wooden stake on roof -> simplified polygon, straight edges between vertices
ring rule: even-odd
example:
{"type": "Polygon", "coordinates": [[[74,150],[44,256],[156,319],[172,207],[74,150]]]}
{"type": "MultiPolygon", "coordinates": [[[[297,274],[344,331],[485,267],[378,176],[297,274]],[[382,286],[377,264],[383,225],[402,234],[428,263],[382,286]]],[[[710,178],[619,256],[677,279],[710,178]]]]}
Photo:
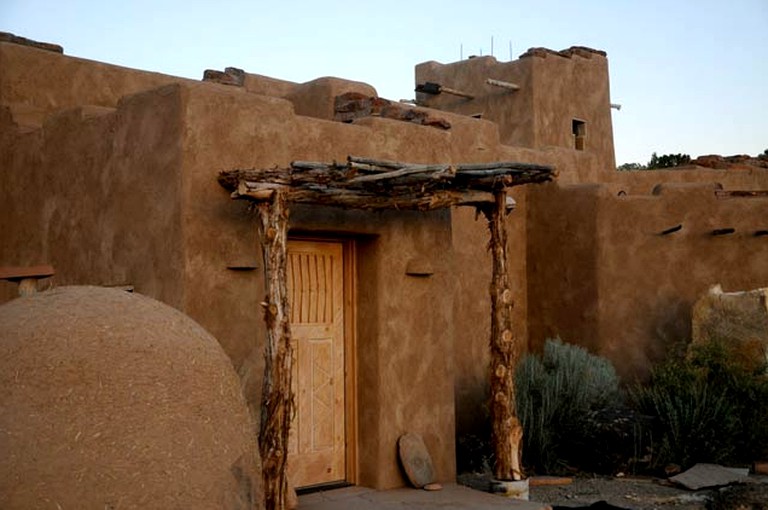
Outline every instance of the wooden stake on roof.
{"type": "Polygon", "coordinates": [[[266,508],[282,510],[285,506],[287,486],[285,474],[289,430],[294,401],[291,388],[292,368],[291,336],[286,285],[286,260],[289,202],[371,210],[392,209],[430,210],[458,205],[471,205],[482,211],[487,218],[491,236],[489,248],[493,258],[493,272],[491,289],[491,411],[493,426],[492,439],[496,455],[495,476],[501,480],[519,480],[523,476],[520,460],[521,426],[516,416],[514,390],[514,373],[522,348],[513,336],[511,317],[513,302],[507,267],[507,240],[504,217],[512,208],[506,193],[507,188],[528,183],[546,182],[554,177],[553,169],[547,166],[513,162],[448,165],[419,165],[373,159],[349,157],[345,164],[296,161],[288,168],[221,171],[219,183],[231,191],[233,198],[250,200],[256,204],[260,219],[260,235],[264,257],[267,297],[264,304],[267,333],[259,442],[266,508]]]}

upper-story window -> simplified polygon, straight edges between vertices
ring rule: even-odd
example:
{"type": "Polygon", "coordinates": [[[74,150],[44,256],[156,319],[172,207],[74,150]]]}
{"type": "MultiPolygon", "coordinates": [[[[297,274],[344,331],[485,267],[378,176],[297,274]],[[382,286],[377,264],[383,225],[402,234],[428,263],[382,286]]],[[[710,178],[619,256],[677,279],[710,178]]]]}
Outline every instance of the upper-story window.
{"type": "Polygon", "coordinates": [[[574,140],[574,149],[582,151],[585,149],[586,131],[586,122],[578,119],[572,119],[572,132],[574,140]]]}

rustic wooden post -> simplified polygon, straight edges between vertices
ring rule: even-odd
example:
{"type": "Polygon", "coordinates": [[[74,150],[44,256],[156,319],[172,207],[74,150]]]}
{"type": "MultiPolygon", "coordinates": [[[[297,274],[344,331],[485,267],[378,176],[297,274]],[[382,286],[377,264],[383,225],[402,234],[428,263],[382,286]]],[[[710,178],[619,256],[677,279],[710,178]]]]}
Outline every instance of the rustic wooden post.
{"type": "Polygon", "coordinates": [[[257,207],[260,219],[259,226],[263,256],[267,296],[263,304],[266,328],[265,364],[262,391],[259,448],[261,458],[265,508],[269,510],[284,510],[287,491],[286,467],[289,431],[294,409],[291,381],[293,360],[291,342],[289,305],[287,296],[286,275],[288,211],[285,198],[282,192],[274,192],[270,200],[259,203],[257,207]]]}
{"type": "Polygon", "coordinates": [[[512,330],[512,315],[513,301],[509,281],[507,265],[507,238],[505,226],[506,204],[506,191],[497,189],[494,193],[495,200],[493,204],[482,209],[487,219],[491,236],[489,248],[493,258],[492,280],[490,289],[491,297],[491,352],[490,373],[492,440],[495,456],[494,475],[497,480],[521,480],[523,476],[521,464],[521,452],[522,428],[516,414],[514,384],[515,369],[521,354],[519,342],[515,340],[512,330]]]}

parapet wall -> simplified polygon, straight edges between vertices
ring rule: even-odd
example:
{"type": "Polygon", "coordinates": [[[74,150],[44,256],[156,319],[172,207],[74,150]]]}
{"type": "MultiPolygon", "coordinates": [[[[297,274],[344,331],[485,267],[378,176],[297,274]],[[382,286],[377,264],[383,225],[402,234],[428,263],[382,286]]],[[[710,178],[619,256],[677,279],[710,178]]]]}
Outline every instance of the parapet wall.
{"type": "Polygon", "coordinates": [[[0,67],[3,71],[0,81],[0,105],[9,107],[15,122],[21,126],[26,126],[32,129],[41,126],[46,117],[55,112],[85,105],[115,107],[122,97],[164,85],[186,80],[162,74],[136,70],[68,56],[61,53],[41,49],[33,45],[24,45],[0,40],[0,67]]]}

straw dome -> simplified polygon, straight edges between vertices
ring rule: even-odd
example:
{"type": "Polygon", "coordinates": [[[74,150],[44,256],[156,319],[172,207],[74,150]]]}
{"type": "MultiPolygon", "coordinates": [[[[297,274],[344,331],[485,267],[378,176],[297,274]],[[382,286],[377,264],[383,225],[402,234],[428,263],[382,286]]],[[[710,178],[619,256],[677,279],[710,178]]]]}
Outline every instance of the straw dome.
{"type": "Polygon", "coordinates": [[[256,450],[249,413],[231,362],[215,339],[194,321],[173,308],[146,297],[114,289],[94,287],[62,287],[0,305],[0,508],[99,508],[251,508],[258,499],[253,491],[257,481],[256,450]]]}

